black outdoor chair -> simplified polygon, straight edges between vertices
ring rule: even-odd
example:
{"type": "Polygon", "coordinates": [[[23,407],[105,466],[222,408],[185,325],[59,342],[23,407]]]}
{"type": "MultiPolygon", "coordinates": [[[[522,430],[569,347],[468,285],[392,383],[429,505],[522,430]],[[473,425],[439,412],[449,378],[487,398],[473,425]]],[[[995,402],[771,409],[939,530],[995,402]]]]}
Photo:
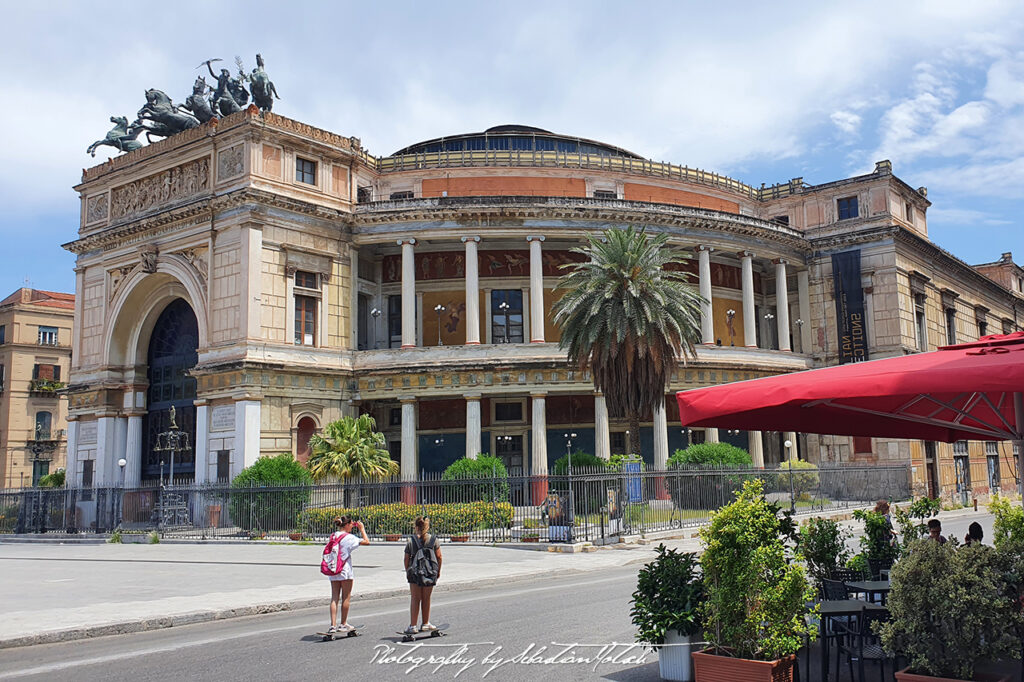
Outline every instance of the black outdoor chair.
{"type": "Polygon", "coordinates": [[[887,570],[891,569],[894,563],[892,559],[868,559],[870,574],[870,580],[880,580],[880,574],[881,570],[887,570]]]}
{"type": "Polygon", "coordinates": [[[843,581],[837,580],[827,580],[822,580],[821,590],[823,600],[830,601],[843,600],[848,599],[850,590],[847,588],[843,581]]]}
{"type": "MultiPolygon", "coordinates": [[[[866,578],[860,570],[848,568],[837,568],[832,571],[830,576],[831,580],[844,583],[856,581],[862,581],[866,578]]],[[[854,591],[847,589],[848,594],[854,591]]]]}
{"type": "Polygon", "coordinates": [[[885,681],[885,664],[890,658],[882,647],[879,635],[875,631],[875,624],[885,622],[890,618],[887,611],[872,611],[862,610],[861,614],[847,624],[837,622],[833,625],[840,641],[836,659],[836,679],[839,679],[840,658],[845,655],[848,663],[851,682],[855,679],[865,682],[865,661],[878,662],[880,669],[879,680],[885,681]],[[853,665],[856,660],[858,668],[858,677],[854,679],[853,665]]]}

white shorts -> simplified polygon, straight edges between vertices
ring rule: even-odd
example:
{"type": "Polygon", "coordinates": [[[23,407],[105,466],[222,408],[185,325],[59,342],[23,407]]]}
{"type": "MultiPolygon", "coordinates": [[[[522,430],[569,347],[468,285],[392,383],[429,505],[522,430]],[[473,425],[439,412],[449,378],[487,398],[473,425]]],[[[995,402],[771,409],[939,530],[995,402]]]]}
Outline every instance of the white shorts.
{"type": "Polygon", "coordinates": [[[346,562],[346,563],[342,570],[338,575],[328,576],[330,581],[350,580],[353,579],[353,572],[352,567],[350,562],[346,562]]]}

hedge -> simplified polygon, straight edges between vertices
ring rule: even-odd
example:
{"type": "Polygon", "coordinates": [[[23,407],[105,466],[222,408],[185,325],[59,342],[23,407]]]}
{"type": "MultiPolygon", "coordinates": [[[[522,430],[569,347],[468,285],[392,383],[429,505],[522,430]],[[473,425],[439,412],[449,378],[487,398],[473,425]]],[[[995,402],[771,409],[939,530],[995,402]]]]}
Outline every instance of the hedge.
{"type": "Polygon", "coordinates": [[[413,534],[415,518],[425,513],[431,519],[431,531],[440,535],[456,535],[493,527],[509,527],[513,518],[513,507],[507,502],[490,503],[479,502],[412,505],[399,502],[361,507],[357,509],[333,508],[308,509],[299,514],[298,525],[306,533],[323,535],[333,531],[333,518],[344,515],[363,521],[368,534],[378,535],[391,534],[413,534]]]}

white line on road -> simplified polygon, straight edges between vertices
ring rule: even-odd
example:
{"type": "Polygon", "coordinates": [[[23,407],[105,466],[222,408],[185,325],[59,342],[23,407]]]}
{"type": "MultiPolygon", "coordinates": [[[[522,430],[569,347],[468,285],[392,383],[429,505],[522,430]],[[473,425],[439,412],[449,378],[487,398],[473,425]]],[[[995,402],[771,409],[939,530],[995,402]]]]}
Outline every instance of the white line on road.
{"type": "MultiPolygon", "coordinates": [[[[85,665],[94,665],[183,649],[273,633],[313,628],[310,624],[305,623],[300,625],[266,628],[232,635],[215,637],[169,645],[142,649],[133,649],[128,652],[71,660],[64,659],[56,663],[0,673],[0,679],[4,679],[49,673],[85,665]]],[[[461,604],[494,599],[494,594],[480,594],[475,596],[456,599],[437,600],[434,607],[461,604]]],[[[527,588],[503,592],[501,596],[513,596],[560,589],[565,589],[562,585],[527,588]]],[[[390,615],[408,613],[409,609],[407,605],[369,614],[358,614],[360,618],[371,618],[390,615]]],[[[610,582],[621,582],[621,577],[607,578],[587,581],[588,585],[600,584],[610,582]]]]}

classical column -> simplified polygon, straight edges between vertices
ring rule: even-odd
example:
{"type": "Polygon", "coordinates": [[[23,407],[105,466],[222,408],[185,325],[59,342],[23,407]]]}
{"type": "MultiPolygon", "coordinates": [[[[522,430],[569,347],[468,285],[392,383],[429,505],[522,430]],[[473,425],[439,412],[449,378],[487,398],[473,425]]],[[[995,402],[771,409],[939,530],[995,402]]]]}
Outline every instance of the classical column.
{"type": "Polygon", "coordinates": [[[116,484],[112,479],[112,469],[116,467],[116,462],[118,457],[116,441],[117,424],[118,418],[112,415],[101,415],[97,418],[97,442],[93,475],[93,485],[98,486],[107,486],[116,484]]]}
{"type": "Polygon", "coordinates": [[[594,395],[595,403],[595,432],[596,456],[603,460],[610,460],[610,442],[609,423],[607,407],[605,396],[599,392],[594,395]]]}
{"type": "Polygon", "coordinates": [[[783,258],[775,260],[776,268],[776,309],[779,344],[779,350],[786,351],[791,351],[787,272],[786,262],[783,258]]]}
{"type": "MultiPolygon", "coordinates": [[[[209,442],[208,433],[208,417],[209,407],[206,400],[196,400],[195,435],[194,451],[195,455],[195,484],[203,484],[210,480],[210,469],[208,449],[209,442]]],[[[129,442],[131,442],[131,424],[129,424],[129,442]]]]}
{"type": "Polygon", "coordinates": [[[720,442],[719,435],[719,430],[714,427],[706,427],[705,430],[705,442],[711,443],[715,443],[720,442]]]}
{"type": "Polygon", "coordinates": [[[416,435],[416,399],[412,397],[405,397],[400,399],[401,405],[401,480],[415,480],[418,473],[418,465],[416,435]]]}
{"type": "MultiPolygon", "coordinates": [[[[142,427],[143,413],[134,412],[129,414],[127,421],[127,431],[125,456],[126,462],[124,473],[124,483],[126,488],[141,486],[142,427]]],[[[196,483],[200,482],[197,477],[196,483]]]]}
{"type": "Polygon", "coordinates": [[[811,315],[809,295],[809,273],[807,269],[797,271],[798,299],[799,314],[802,324],[798,325],[801,342],[801,352],[809,355],[812,351],[811,322],[811,315]]]}
{"type": "Polygon", "coordinates": [[[401,348],[407,348],[416,347],[416,295],[414,247],[416,239],[407,239],[396,242],[402,247],[402,270],[401,291],[402,301],[401,348]]]}
{"type": "Polygon", "coordinates": [[[701,321],[702,344],[715,344],[713,317],[710,254],[713,248],[702,245],[697,247],[699,264],[699,292],[704,301],[701,305],[702,314],[701,321]]]}
{"type": "Polygon", "coordinates": [[[481,445],[481,398],[480,394],[465,394],[466,404],[466,437],[465,456],[470,459],[476,459],[482,450],[481,445]]]}
{"type": "Polygon", "coordinates": [[[542,241],[546,240],[544,236],[527,236],[527,240],[530,244],[530,289],[531,343],[545,343],[545,333],[544,326],[545,320],[543,282],[542,241]]]}
{"type": "Polygon", "coordinates": [[[232,459],[234,469],[231,473],[232,478],[244,468],[254,464],[260,455],[260,435],[261,401],[246,397],[235,402],[235,416],[234,449],[235,455],[232,459]]]}
{"type": "Polygon", "coordinates": [[[78,453],[78,417],[70,414],[67,419],[66,434],[67,434],[65,474],[67,487],[73,487],[78,486],[82,483],[78,477],[77,455],[78,453]]]}
{"type": "Polygon", "coordinates": [[[738,254],[741,256],[742,274],[741,282],[742,286],[742,295],[744,322],[744,346],[749,347],[756,347],[756,320],[755,313],[752,258],[754,254],[748,251],[743,251],[738,254]]]}
{"type": "Polygon", "coordinates": [[[548,487],[547,477],[548,470],[546,411],[546,394],[542,393],[531,394],[532,402],[530,471],[531,475],[531,493],[534,506],[541,504],[547,495],[548,487]]]}
{"type": "MultiPolygon", "coordinates": [[[[668,435],[665,400],[664,396],[656,403],[653,414],[654,460],[654,470],[663,471],[667,469],[668,453],[668,435]]],[[[657,477],[655,481],[655,498],[662,500],[670,499],[663,477],[657,477]]]]}
{"type": "Polygon", "coordinates": [[[785,454],[786,459],[793,460],[798,460],[798,449],[797,432],[784,432],[784,441],[788,440],[791,444],[791,446],[785,454]]]}
{"type": "Polygon", "coordinates": [[[462,240],[465,244],[465,265],[466,313],[466,337],[465,344],[470,345],[480,345],[479,282],[477,243],[481,240],[479,236],[462,236],[462,240]]]}
{"type": "Polygon", "coordinates": [[[748,451],[751,456],[754,467],[764,469],[764,453],[762,435],[762,431],[748,431],[748,451]]]}

